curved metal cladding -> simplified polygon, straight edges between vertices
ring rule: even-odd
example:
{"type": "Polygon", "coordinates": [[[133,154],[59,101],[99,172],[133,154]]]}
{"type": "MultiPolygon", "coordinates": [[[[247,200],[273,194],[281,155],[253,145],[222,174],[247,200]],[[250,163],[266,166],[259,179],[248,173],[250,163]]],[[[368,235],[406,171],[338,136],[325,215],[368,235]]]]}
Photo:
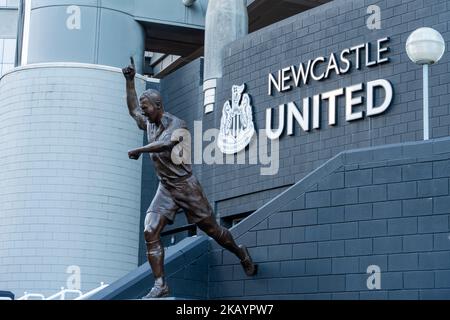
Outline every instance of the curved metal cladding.
{"type": "Polygon", "coordinates": [[[79,0],[72,1],[58,0],[32,0],[31,7],[27,60],[28,64],[47,62],[77,62],[98,64],[118,67],[122,67],[128,63],[130,56],[134,56],[139,73],[143,62],[144,44],[145,35],[142,27],[134,19],[132,12],[134,8],[134,1],[113,1],[79,0]]]}
{"type": "MultiPolygon", "coordinates": [[[[24,291],[40,293],[47,295],[55,293],[63,286],[67,288],[67,281],[76,286],[77,278],[66,272],[69,266],[77,266],[81,272],[81,290],[85,292],[99,286],[101,281],[110,283],[137,267],[138,257],[141,181],[141,161],[130,161],[127,156],[127,150],[141,145],[144,137],[128,114],[126,103],[123,77],[119,69],[79,64],[42,64],[16,69],[0,79],[0,287],[4,290],[10,290],[20,297],[24,291]]],[[[141,77],[136,80],[139,93],[145,89],[145,80],[141,77]]]]}

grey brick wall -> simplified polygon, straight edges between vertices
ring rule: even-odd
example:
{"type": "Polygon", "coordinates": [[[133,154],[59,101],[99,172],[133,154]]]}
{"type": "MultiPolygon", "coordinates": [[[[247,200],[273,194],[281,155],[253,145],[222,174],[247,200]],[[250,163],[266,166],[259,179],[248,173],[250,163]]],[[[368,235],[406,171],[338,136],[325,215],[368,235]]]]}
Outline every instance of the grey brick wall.
{"type": "MultiPolygon", "coordinates": [[[[422,70],[411,62],[405,53],[405,42],[411,32],[421,26],[434,27],[442,33],[447,42],[450,38],[449,19],[450,4],[444,0],[366,1],[337,0],[290,18],[253,33],[231,44],[227,50],[224,66],[224,77],[219,83],[217,102],[214,113],[202,116],[202,99],[201,86],[202,70],[201,61],[197,60],[165,78],[160,82],[167,110],[184,119],[192,126],[194,120],[203,120],[203,130],[210,128],[219,128],[223,102],[231,98],[231,85],[247,83],[247,91],[252,97],[255,125],[257,129],[265,129],[265,109],[304,97],[355,84],[381,78],[390,80],[394,88],[394,100],[387,112],[380,116],[349,123],[345,123],[342,97],[338,102],[338,119],[336,127],[329,127],[326,122],[327,102],[322,102],[321,129],[306,133],[296,130],[295,136],[282,136],[280,143],[280,170],[276,176],[260,176],[260,165],[210,165],[196,166],[195,170],[218,216],[224,217],[253,211],[327,160],[341,151],[364,147],[418,140],[422,140],[422,70]],[[363,67],[339,78],[333,75],[328,80],[280,94],[267,95],[267,76],[282,68],[335,52],[365,42],[372,42],[387,36],[391,38],[390,63],[372,68],[363,67]],[[367,7],[373,4],[381,6],[381,30],[370,30],[366,27],[367,7]]],[[[431,96],[430,102],[432,139],[449,135],[450,116],[448,101],[450,97],[450,80],[448,73],[450,54],[446,53],[438,65],[432,67],[430,76],[431,96]]],[[[355,190],[348,190],[344,197],[334,197],[334,204],[354,196],[355,190]]],[[[388,172],[385,179],[396,179],[388,172]]],[[[374,175],[374,179],[383,179],[380,175],[374,175]]],[[[401,186],[391,185],[393,191],[401,186]]],[[[369,197],[371,192],[370,188],[365,191],[369,197]]],[[[409,192],[400,188],[399,193],[409,192]]]]}
{"type": "MultiPolygon", "coordinates": [[[[219,128],[222,104],[231,98],[231,85],[246,83],[252,100],[256,129],[265,128],[265,109],[304,97],[355,84],[382,78],[392,81],[395,99],[387,112],[380,116],[351,123],[345,122],[341,99],[339,103],[337,126],[327,127],[326,102],[322,104],[321,129],[305,133],[297,130],[293,137],[283,136],[280,142],[280,172],[275,176],[261,176],[259,165],[226,165],[200,166],[195,169],[217,214],[221,217],[257,210],[258,224],[248,226],[256,217],[252,217],[233,228],[238,241],[248,245],[260,268],[260,274],[252,280],[246,277],[234,257],[213,244],[209,254],[210,274],[208,296],[212,298],[365,299],[414,299],[449,298],[448,276],[449,260],[449,155],[448,142],[417,144],[404,144],[343,154],[335,161],[316,172],[314,170],[341,151],[422,140],[422,70],[409,61],[404,48],[407,36],[418,27],[429,26],[439,30],[448,44],[450,37],[450,2],[443,0],[378,0],[372,1],[336,0],[265,28],[231,44],[226,51],[224,77],[220,80],[215,113],[202,116],[201,73],[196,61],[164,79],[161,86],[167,110],[189,122],[203,118],[203,129],[219,128]],[[281,94],[267,95],[267,75],[282,68],[366,42],[372,42],[387,36],[391,38],[390,63],[369,69],[365,67],[342,77],[331,76],[329,80],[281,94]],[[372,264],[380,266],[382,273],[382,290],[369,291],[366,286],[366,268],[372,264]],[[370,30],[366,27],[367,7],[373,4],[381,6],[382,30],[370,30]],[[317,180],[296,195],[286,192],[275,202],[268,201],[305,177],[308,183],[314,178],[305,175],[313,172],[317,180]],[[285,208],[279,209],[281,201],[285,201],[285,208]]],[[[448,51],[439,65],[431,67],[430,83],[431,137],[436,139],[449,135],[450,59],[448,51]]]]}
{"type": "Polygon", "coordinates": [[[450,199],[449,191],[450,175],[450,138],[427,142],[403,144],[340,154],[314,172],[312,178],[304,179],[283,193],[281,197],[272,201],[232,230],[238,242],[246,245],[259,266],[259,273],[253,279],[245,276],[236,258],[211,241],[211,250],[209,254],[209,298],[264,299],[450,299],[450,293],[450,199]],[[369,290],[366,283],[369,276],[366,272],[369,265],[378,265],[381,270],[381,289],[369,290]],[[353,194],[338,204],[334,203],[335,198],[342,198],[342,194],[353,194]],[[400,190],[411,190],[399,195],[392,190],[400,190]],[[397,156],[386,155],[388,149],[397,156]],[[389,179],[385,178],[391,173],[396,173],[389,179]]]}
{"type": "MultiPolygon", "coordinates": [[[[422,140],[422,69],[411,62],[405,52],[406,39],[412,31],[421,26],[428,26],[439,30],[449,45],[450,36],[449,21],[450,3],[445,0],[388,0],[368,1],[336,0],[267,27],[231,44],[226,50],[223,79],[219,83],[218,102],[213,113],[204,116],[204,128],[219,128],[223,103],[231,98],[231,85],[247,83],[247,91],[252,97],[255,125],[257,129],[265,129],[265,109],[292,101],[299,102],[300,98],[359,83],[381,78],[390,80],[394,88],[394,100],[387,112],[383,115],[349,123],[344,120],[343,98],[338,99],[338,118],[336,127],[327,126],[327,102],[322,103],[321,129],[306,133],[297,129],[294,136],[282,136],[280,142],[280,170],[276,176],[261,176],[258,165],[226,165],[204,166],[202,174],[205,179],[204,184],[209,193],[210,201],[217,204],[217,213],[222,216],[254,210],[248,205],[261,197],[259,205],[268,201],[271,197],[264,197],[265,190],[290,186],[340,151],[401,142],[422,140]],[[283,68],[321,56],[327,56],[332,52],[339,53],[342,49],[390,36],[390,63],[371,68],[363,67],[343,76],[332,76],[327,80],[279,94],[267,95],[268,74],[283,68]],[[374,4],[381,8],[381,30],[370,30],[366,27],[367,7],[374,4]]],[[[447,73],[450,66],[450,55],[448,50],[439,64],[431,67],[430,84],[431,138],[449,136],[450,112],[448,106],[450,95],[450,78],[447,73]]],[[[359,191],[369,201],[374,187],[359,191]]],[[[370,177],[359,172],[361,181],[352,180],[356,187],[370,177]]],[[[357,189],[349,190],[345,197],[350,201],[357,189]]],[[[392,185],[400,193],[409,192],[400,186],[392,185]]],[[[389,172],[384,179],[396,179],[389,172]]],[[[382,179],[377,174],[372,179],[382,179]]],[[[376,196],[385,197],[376,191],[376,196]]],[[[338,197],[330,200],[339,202],[338,197]]],[[[413,175],[417,169],[411,169],[413,175]]]]}
{"type": "MultiPolygon", "coordinates": [[[[16,70],[4,76],[0,82],[0,287],[15,292],[17,297],[22,296],[24,291],[49,295],[58,292],[62,286],[66,287],[68,265],[78,265],[81,270],[81,290],[85,292],[99,286],[100,282],[110,283],[137,267],[138,258],[138,244],[139,207],[141,188],[141,162],[128,160],[127,150],[142,143],[142,134],[128,114],[126,108],[123,77],[119,69],[90,66],[56,64],[44,66],[32,66],[16,70]]],[[[143,91],[146,82],[141,77],[137,82],[138,92],[143,91]]]]}
{"type": "MultiPolygon", "coordinates": [[[[261,207],[249,217],[231,229],[237,243],[246,245],[258,267],[258,274],[253,277],[246,276],[237,258],[210,239],[206,243],[204,237],[184,239],[185,243],[169,248],[167,265],[170,286],[175,297],[195,297],[203,299],[286,299],[304,300],[315,299],[450,299],[450,137],[422,142],[413,142],[341,152],[298,182],[261,207]],[[379,266],[381,289],[368,288],[368,266],[379,266]],[[392,197],[389,190],[392,185],[401,186],[415,185],[410,193],[392,197]],[[332,202],[343,194],[354,194],[338,204],[332,202]],[[177,251],[186,257],[178,260],[177,251]],[[394,172],[391,180],[385,177],[394,172]],[[421,169],[412,173],[412,168],[421,169]]],[[[142,267],[100,294],[97,299],[139,298],[149,287],[149,270],[142,267]]]]}

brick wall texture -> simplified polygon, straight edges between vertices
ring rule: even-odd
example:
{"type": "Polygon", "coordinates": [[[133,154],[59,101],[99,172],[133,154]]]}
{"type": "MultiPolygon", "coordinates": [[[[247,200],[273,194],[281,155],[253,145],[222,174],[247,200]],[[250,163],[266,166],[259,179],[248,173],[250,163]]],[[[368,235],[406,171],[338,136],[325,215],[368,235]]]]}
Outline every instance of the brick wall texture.
{"type": "MultiPolygon", "coordinates": [[[[49,295],[58,292],[69,276],[66,272],[67,266],[76,265],[81,268],[81,290],[85,292],[99,286],[101,280],[109,284],[136,267],[138,262],[140,196],[141,192],[141,161],[130,161],[127,156],[127,150],[142,144],[142,134],[129,116],[126,108],[123,76],[119,71],[74,66],[19,69],[3,77],[0,82],[0,285],[3,290],[12,290],[19,298],[25,291],[49,295]]],[[[138,91],[145,89],[145,81],[138,80],[138,91]]]]}
{"type": "MultiPolygon", "coordinates": [[[[406,53],[405,46],[408,35],[417,28],[424,26],[433,27],[441,33],[449,46],[450,34],[450,2],[443,0],[424,1],[420,0],[364,1],[336,0],[265,28],[231,44],[226,51],[224,65],[224,76],[220,83],[215,112],[204,116],[204,128],[219,128],[223,103],[231,98],[231,89],[233,85],[247,84],[247,91],[252,99],[254,122],[257,129],[265,129],[265,110],[292,101],[300,104],[301,99],[332,90],[378,79],[390,80],[394,90],[394,99],[389,109],[382,115],[351,122],[345,122],[344,97],[337,99],[337,125],[333,127],[328,126],[328,102],[321,103],[321,129],[305,133],[296,125],[294,137],[283,134],[280,140],[280,170],[275,176],[260,176],[260,165],[227,165],[205,166],[201,171],[212,202],[219,203],[218,213],[222,216],[255,210],[262,204],[252,200],[259,197],[263,203],[271,198],[259,194],[269,189],[282,188],[291,185],[341,151],[364,147],[419,140],[423,139],[422,126],[422,69],[410,61],[406,53]],[[328,58],[331,53],[339,54],[343,49],[367,42],[373,42],[384,37],[390,37],[390,62],[370,68],[364,66],[359,70],[353,69],[349,74],[338,76],[332,74],[329,79],[319,82],[313,81],[308,85],[282,93],[267,94],[268,74],[283,68],[323,56],[328,58]],[[381,7],[381,30],[369,30],[366,25],[368,6],[373,4],[381,7]]],[[[441,61],[430,69],[430,116],[431,138],[449,136],[450,112],[448,105],[450,98],[450,79],[449,75],[450,55],[448,50],[441,61]]]]}
{"type": "MultiPolygon", "coordinates": [[[[167,93],[168,109],[190,121],[203,118],[203,129],[219,128],[223,102],[231,99],[231,86],[247,83],[247,92],[251,95],[256,129],[265,129],[265,109],[305,97],[377,79],[387,79],[393,84],[394,98],[391,107],[382,115],[349,123],[345,122],[344,101],[338,98],[337,126],[327,126],[327,102],[322,103],[321,128],[307,133],[296,129],[294,136],[283,135],[280,141],[280,170],[276,176],[260,176],[260,165],[203,165],[197,171],[211,203],[220,217],[259,210],[234,230],[239,242],[248,245],[260,268],[260,273],[254,278],[246,278],[235,257],[211,244],[208,298],[365,299],[429,299],[450,297],[449,183],[450,171],[448,139],[422,144],[410,143],[422,140],[422,69],[410,61],[405,51],[406,38],[418,27],[428,26],[439,30],[448,44],[450,37],[450,2],[443,0],[390,0],[366,1],[336,0],[265,28],[231,44],[226,50],[224,77],[220,80],[215,112],[204,116],[186,111],[202,108],[202,96],[192,83],[181,85],[176,72],[170,80],[171,94],[167,93]],[[390,63],[371,68],[363,67],[343,76],[333,75],[327,80],[270,97],[267,93],[268,74],[283,68],[367,42],[373,42],[384,37],[390,37],[390,63]],[[275,209],[257,224],[250,226],[259,216],[263,205],[341,152],[361,148],[388,145],[394,146],[344,153],[341,165],[317,180],[301,193],[290,192],[284,207],[275,209]],[[368,5],[378,5],[381,9],[381,30],[369,30],[366,25],[368,5]],[[366,283],[368,278],[367,269],[372,264],[381,268],[381,290],[368,290],[366,283]],[[193,103],[183,105],[184,98],[193,103]]],[[[439,64],[430,68],[430,114],[431,138],[436,139],[449,136],[450,56],[448,49],[439,64]]]]}
{"type": "MultiPolygon", "coordinates": [[[[450,205],[449,188],[450,166],[450,140],[447,138],[434,143],[409,144],[345,154],[342,163],[330,173],[322,176],[310,184],[301,182],[287,191],[291,194],[271,213],[264,219],[257,220],[258,212],[248,219],[255,225],[239,236],[237,241],[250,247],[250,252],[259,264],[259,274],[254,278],[246,277],[234,257],[213,245],[214,250],[210,251],[210,298],[226,298],[317,299],[368,299],[372,298],[393,299],[419,299],[450,298],[450,244],[449,231],[450,205]],[[381,270],[381,289],[370,290],[367,286],[367,267],[377,265],[381,270]],[[305,192],[298,191],[300,187],[306,188],[305,192]]],[[[334,158],[331,163],[340,161],[334,158]]]]}

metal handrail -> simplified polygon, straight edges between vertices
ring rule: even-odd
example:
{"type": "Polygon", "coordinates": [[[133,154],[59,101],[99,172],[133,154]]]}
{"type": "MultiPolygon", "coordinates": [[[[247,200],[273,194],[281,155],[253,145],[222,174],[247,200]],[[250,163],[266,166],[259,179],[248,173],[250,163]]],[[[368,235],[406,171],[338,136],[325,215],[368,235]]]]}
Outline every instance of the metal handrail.
{"type": "MultiPolygon", "coordinates": [[[[68,293],[75,294],[79,296],[74,299],[70,300],[85,300],[89,298],[98,292],[109,286],[109,284],[105,284],[101,281],[100,286],[84,294],[79,290],[68,289],[64,289],[64,287],[61,287],[61,290],[57,293],[53,295],[46,298],[43,294],[39,294],[31,293],[24,292],[23,296],[16,300],[30,300],[30,298],[37,298],[33,300],[65,300],[68,293]]],[[[0,300],[12,300],[11,298],[5,297],[0,297],[0,300]]]]}
{"type": "Polygon", "coordinates": [[[96,288],[84,294],[83,295],[76,298],[73,300],[85,300],[89,298],[98,292],[109,286],[109,284],[105,284],[102,282],[101,282],[99,287],[96,288]]]}
{"type": "Polygon", "coordinates": [[[45,299],[46,300],[65,300],[65,297],[67,293],[71,293],[78,294],[78,298],[79,297],[83,295],[81,291],[79,290],[68,289],[64,289],[64,287],[63,287],[60,289],[62,290],[57,293],[45,299]],[[60,297],[59,298],[59,299],[56,298],[60,297]]]}
{"type": "Polygon", "coordinates": [[[35,294],[31,293],[29,294],[26,292],[24,292],[24,296],[21,297],[16,300],[31,300],[28,298],[40,298],[38,299],[34,299],[37,300],[45,300],[45,298],[43,294],[35,294]]]}

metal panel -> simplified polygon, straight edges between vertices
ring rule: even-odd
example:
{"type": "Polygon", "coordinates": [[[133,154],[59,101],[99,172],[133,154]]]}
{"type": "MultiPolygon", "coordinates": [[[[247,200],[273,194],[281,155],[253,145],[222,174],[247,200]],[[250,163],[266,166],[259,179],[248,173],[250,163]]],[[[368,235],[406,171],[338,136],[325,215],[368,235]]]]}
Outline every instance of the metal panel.
{"type": "Polygon", "coordinates": [[[28,63],[51,62],[73,62],[96,63],[95,54],[95,50],[97,27],[97,8],[93,7],[82,7],[81,12],[81,30],[69,30],[66,26],[66,21],[69,16],[66,12],[67,7],[55,6],[32,10],[30,25],[29,48],[28,63]]]}
{"type": "Polygon", "coordinates": [[[0,9],[0,38],[16,38],[17,26],[17,17],[18,15],[17,10],[5,9],[0,9]]]}
{"type": "Polygon", "coordinates": [[[136,65],[140,69],[143,64],[144,42],[144,32],[141,26],[129,16],[119,12],[106,9],[101,9],[100,20],[100,24],[98,50],[98,63],[106,65],[121,67],[129,63],[129,57],[133,55],[136,65]]]}

